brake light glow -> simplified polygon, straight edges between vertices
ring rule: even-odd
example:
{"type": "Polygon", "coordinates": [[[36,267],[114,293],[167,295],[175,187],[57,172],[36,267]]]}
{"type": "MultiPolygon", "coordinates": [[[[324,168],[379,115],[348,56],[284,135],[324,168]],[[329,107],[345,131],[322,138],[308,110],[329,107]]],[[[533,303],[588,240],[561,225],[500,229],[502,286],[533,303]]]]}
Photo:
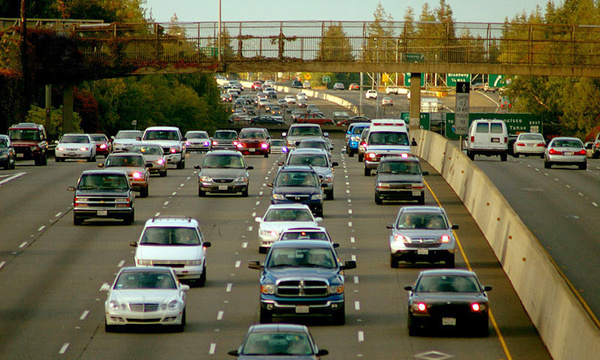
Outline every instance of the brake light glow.
{"type": "Polygon", "coordinates": [[[475,141],[475,137],[473,136],[471,136],[471,142],[474,142],[475,141]]]}
{"type": "Polygon", "coordinates": [[[556,149],[552,148],[549,150],[549,154],[552,155],[562,155],[563,153],[562,151],[554,150],[556,149]]]}
{"type": "Polygon", "coordinates": [[[107,145],[105,144],[101,144],[100,147],[100,149],[106,149],[107,147],[107,145]]]}
{"type": "Polygon", "coordinates": [[[582,150],[581,150],[577,152],[573,153],[576,155],[586,155],[586,150],[584,149],[582,150]]]}
{"type": "Polygon", "coordinates": [[[545,143],[539,143],[535,146],[540,147],[545,147],[545,143]]]}
{"type": "Polygon", "coordinates": [[[88,149],[88,147],[83,146],[85,147],[80,147],[79,151],[80,150],[81,151],[87,151],[88,149]]]}
{"type": "Polygon", "coordinates": [[[268,149],[269,146],[268,143],[262,143],[261,146],[262,149],[268,149]]]}
{"type": "Polygon", "coordinates": [[[477,312],[481,311],[483,310],[483,306],[482,306],[478,303],[475,303],[471,304],[471,307],[472,311],[477,312]]]}
{"type": "Polygon", "coordinates": [[[517,143],[516,142],[516,146],[525,146],[525,144],[521,142],[517,143]]]}
{"type": "Polygon", "coordinates": [[[419,312],[426,313],[427,311],[427,306],[426,304],[421,302],[422,303],[413,304],[413,310],[419,312]]]}
{"type": "Polygon", "coordinates": [[[448,243],[450,242],[450,238],[447,234],[443,234],[445,235],[442,235],[440,240],[442,244],[443,243],[448,243]]]}
{"type": "Polygon", "coordinates": [[[367,157],[371,159],[376,159],[377,157],[378,156],[374,153],[367,153],[367,157]]]}
{"type": "Polygon", "coordinates": [[[244,147],[242,143],[238,143],[236,146],[238,147],[236,148],[242,149],[244,147]]]}

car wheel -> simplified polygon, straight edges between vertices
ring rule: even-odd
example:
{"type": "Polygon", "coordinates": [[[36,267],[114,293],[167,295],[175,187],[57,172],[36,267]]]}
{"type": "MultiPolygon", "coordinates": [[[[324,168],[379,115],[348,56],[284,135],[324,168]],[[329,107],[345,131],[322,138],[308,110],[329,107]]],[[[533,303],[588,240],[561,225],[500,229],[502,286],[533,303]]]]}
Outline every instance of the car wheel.
{"type": "Polygon", "coordinates": [[[371,170],[370,168],[366,168],[365,166],[364,171],[364,176],[370,176],[371,174],[371,170]]]}
{"type": "Polygon", "coordinates": [[[185,165],[184,160],[181,160],[181,161],[177,163],[177,169],[184,169],[185,167],[185,165]]]}
{"type": "Polygon", "coordinates": [[[597,151],[592,153],[592,158],[596,159],[600,158],[600,151],[597,151]]]}
{"type": "Polygon", "coordinates": [[[500,155],[500,158],[502,162],[508,161],[507,160],[507,153],[504,153],[500,155]]]}
{"type": "Polygon", "coordinates": [[[449,268],[454,268],[455,266],[455,254],[449,254],[445,261],[445,266],[449,268]]]}
{"type": "Polygon", "coordinates": [[[391,268],[398,268],[399,266],[399,261],[392,256],[390,256],[390,264],[391,268]]]}
{"type": "Polygon", "coordinates": [[[264,247],[259,247],[259,252],[260,254],[264,254],[268,252],[267,251],[268,249],[264,247]]]}
{"type": "Polygon", "coordinates": [[[200,279],[197,281],[197,285],[200,287],[205,287],[206,283],[206,266],[204,266],[202,272],[200,279]]]}
{"type": "Polygon", "coordinates": [[[141,188],[140,192],[140,196],[141,198],[145,198],[148,197],[149,193],[149,189],[147,185],[146,187],[141,188]]]}
{"type": "Polygon", "coordinates": [[[354,157],[354,153],[351,148],[350,150],[349,148],[348,152],[348,156],[350,157],[354,157]]]}
{"type": "Polygon", "coordinates": [[[467,155],[469,158],[469,159],[473,161],[474,159],[474,155],[471,151],[467,150],[467,155]]]}
{"type": "Polygon", "coordinates": [[[5,166],[3,166],[5,170],[9,170],[11,168],[10,159],[3,165],[5,166]]]}
{"type": "Polygon", "coordinates": [[[259,322],[262,323],[272,323],[273,319],[272,313],[266,310],[261,307],[259,318],[260,316],[259,322]]]}
{"type": "Polygon", "coordinates": [[[124,218],[124,222],[126,225],[130,225],[134,223],[135,219],[135,214],[133,210],[131,210],[133,211],[124,218]]]}
{"type": "Polygon", "coordinates": [[[318,217],[321,217],[322,219],[323,215],[323,209],[322,207],[315,212],[317,214],[314,214],[318,217]]]}
{"type": "Polygon", "coordinates": [[[265,158],[268,158],[269,156],[268,152],[267,154],[266,152],[264,155],[265,158]]]}
{"type": "Polygon", "coordinates": [[[376,193],[375,192],[374,200],[375,198],[375,203],[378,205],[382,205],[383,203],[383,202],[380,196],[376,193]]]}
{"type": "Polygon", "coordinates": [[[186,310],[184,309],[182,316],[181,324],[175,325],[174,328],[175,332],[183,332],[185,327],[186,321],[186,310]]]}
{"type": "Polygon", "coordinates": [[[578,165],[579,170],[586,170],[587,168],[587,162],[585,162],[583,163],[578,165]]]}
{"type": "Polygon", "coordinates": [[[414,321],[412,316],[410,315],[409,314],[408,321],[408,328],[409,336],[418,336],[420,332],[420,330],[417,325],[414,321]]]}
{"type": "Polygon", "coordinates": [[[82,225],[84,220],[81,218],[75,215],[74,214],[73,220],[73,224],[77,226],[78,225],[82,225]]]}
{"type": "Polygon", "coordinates": [[[549,169],[551,168],[552,164],[546,160],[544,162],[544,168],[549,169]]]}
{"type": "Polygon", "coordinates": [[[343,304],[342,307],[338,310],[334,311],[332,315],[332,321],[334,325],[345,325],[346,320],[345,317],[345,307],[343,304]]]}
{"type": "Polygon", "coordinates": [[[425,203],[425,197],[424,193],[422,193],[418,200],[418,204],[420,205],[424,205],[425,203]]]}
{"type": "Polygon", "coordinates": [[[248,189],[247,187],[246,189],[242,191],[242,197],[247,197],[249,196],[248,189]]]}
{"type": "Polygon", "coordinates": [[[160,177],[166,177],[167,175],[167,170],[166,170],[159,172],[160,177]]]}
{"type": "Polygon", "coordinates": [[[55,157],[55,162],[59,162],[62,160],[58,157],[55,157]]]}
{"type": "Polygon", "coordinates": [[[200,187],[199,186],[198,195],[200,197],[204,197],[206,196],[206,192],[202,191],[200,187]]]}
{"type": "Polygon", "coordinates": [[[360,154],[359,152],[358,157],[358,162],[363,162],[364,158],[364,154],[360,154]]]}
{"type": "Polygon", "coordinates": [[[520,154],[518,153],[513,153],[513,157],[518,158],[519,158],[520,154]]]}
{"type": "Polygon", "coordinates": [[[333,190],[326,192],[325,195],[325,199],[328,200],[333,200],[334,198],[334,194],[333,190]]]}

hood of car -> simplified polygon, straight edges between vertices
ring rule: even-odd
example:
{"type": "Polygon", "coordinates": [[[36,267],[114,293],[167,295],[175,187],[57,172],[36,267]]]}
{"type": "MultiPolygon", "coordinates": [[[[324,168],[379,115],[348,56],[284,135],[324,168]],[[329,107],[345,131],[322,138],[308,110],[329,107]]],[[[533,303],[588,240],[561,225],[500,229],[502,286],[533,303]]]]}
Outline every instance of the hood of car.
{"type": "Polygon", "coordinates": [[[328,280],[338,275],[339,269],[337,268],[327,269],[329,268],[313,267],[293,267],[279,267],[266,269],[267,276],[272,278],[272,280],[282,280],[286,278],[294,279],[305,278],[318,278],[328,280]]]}
{"type": "Polygon", "coordinates": [[[212,178],[234,178],[242,176],[248,176],[246,169],[242,168],[243,169],[237,168],[202,168],[199,174],[199,177],[204,176],[208,176],[212,178]]]}
{"type": "Polygon", "coordinates": [[[280,233],[284,230],[291,228],[295,228],[314,227],[319,226],[317,222],[313,221],[269,221],[260,223],[260,230],[274,230],[280,233]]]}
{"type": "Polygon", "coordinates": [[[150,245],[138,245],[135,255],[137,259],[152,260],[196,260],[202,257],[203,248],[201,245],[193,246],[184,245],[170,246],[160,245],[162,246],[150,245]]]}
{"type": "Polygon", "coordinates": [[[137,303],[156,303],[161,304],[179,298],[179,289],[139,289],[117,290],[113,289],[110,293],[109,300],[115,300],[120,302],[137,303]]]}
{"type": "Polygon", "coordinates": [[[377,181],[382,182],[397,182],[404,183],[402,182],[411,183],[418,183],[422,182],[422,174],[404,174],[382,173],[377,173],[377,181]]]}
{"type": "Polygon", "coordinates": [[[145,142],[158,144],[162,147],[167,147],[172,146],[181,145],[181,141],[179,140],[142,140],[145,142]]]}

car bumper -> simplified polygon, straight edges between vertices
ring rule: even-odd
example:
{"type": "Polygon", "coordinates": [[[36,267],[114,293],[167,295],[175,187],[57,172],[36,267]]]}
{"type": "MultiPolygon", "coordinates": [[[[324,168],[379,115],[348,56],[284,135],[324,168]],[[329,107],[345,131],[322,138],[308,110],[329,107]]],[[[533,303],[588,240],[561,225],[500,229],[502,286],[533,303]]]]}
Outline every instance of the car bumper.
{"type": "Polygon", "coordinates": [[[424,195],[424,190],[408,190],[376,190],[375,193],[383,200],[420,200],[424,195]]]}
{"type": "Polygon", "coordinates": [[[547,156],[547,161],[555,164],[568,165],[576,165],[584,163],[588,162],[587,161],[587,159],[585,155],[578,156],[572,155],[574,156],[554,155],[551,155],[547,156]]]}
{"type": "Polygon", "coordinates": [[[337,295],[326,298],[298,299],[300,298],[284,298],[273,296],[267,296],[261,297],[261,308],[265,311],[277,316],[301,316],[324,315],[331,315],[335,312],[344,308],[345,301],[343,295],[337,295]]]}
{"type": "Polygon", "coordinates": [[[91,157],[93,152],[89,151],[83,152],[79,152],[61,151],[55,150],[55,156],[56,158],[67,159],[86,159],[91,157]]]}
{"type": "Polygon", "coordinates": [[[466,312],[458,314],[454,313],[436,315],[416,313],[413,312],[410,316],[412,316],[411,322],[418,327],[422,326],[430,329],[445,330],[457,329],[466,330],[471,329],[475,326],[488,322],[488,312],[466,312]]]}
{"type": "Polygon", "coordinates": [[[449,256],[453,255],[456,251],[454,249],[432,248],[425,248],[419,248],[396,250],[391,250],[391,255],[394,259],[399,261],[414,262],[426,262],[443,261],[447,260],[449,256]]]}
{"type": "Polygon", "coordinates": [[[161,264],[161,261],[157,260],[154,260],[154,265],[140,265],[136,264],[137,267],[143,267],[162,266],[171,267],[176,274],[179,280],[185,281],[186,280],[196,280],[201,278],[203,271],[205,265],[190,266],[180,266],[165,264],[161,264]]]}
{"type": "Polygon", "coordinates": [[[165,155],[165,160],[166,160],[168,164],[173,164],[181,162],[182,159],[184,155],[181,154],[183,153],[175,153],[171,154],[165,155]]]}
{"type": "Polygon", "coordinates": [[[373,161],[369,160],[369,161],[365,159],[364,162],[364,164],[365,168],[370,169],[377,169],[379,162],[380,161],[373,161]]]}
{"type": "Polygon", "coordinates": [[[215,193],[236,193],[245,191],[249,188],[247,183],[233,183],[227,184],[203,183],[199,183],[199,191],[215,193]]]}
{"type": "Polygon", "coordinates": [[[81,219],[103,218],[120,219],[125,219],[129,217],[134,211],[133,207],[129,207],[125,208],[112,209],[92,208],[73,208],[74,214],[81,219]]]}
{"type": "Polygon", "coordinates": [[[513,151],[516,154],[523,154],[528,155],[526,154],[537,155],[543,155],[546,148],[542,147],[526,147],[518,146],[520,147],[515,147],[513,151]]]}
{"type": "Polygon", "coordinates": [[[178,325],[182,323],[183,317],[183,310],[171,311],[136,312],[132,311],[114,311],[106,310],[106,324],[109,325],[178,325]]]}

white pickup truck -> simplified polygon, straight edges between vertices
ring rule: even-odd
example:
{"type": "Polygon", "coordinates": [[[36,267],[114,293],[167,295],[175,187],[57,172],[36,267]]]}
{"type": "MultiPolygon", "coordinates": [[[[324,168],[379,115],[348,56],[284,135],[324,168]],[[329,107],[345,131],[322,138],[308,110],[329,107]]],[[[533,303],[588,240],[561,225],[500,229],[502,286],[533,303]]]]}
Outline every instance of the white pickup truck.
{"type": "Polygon", "coordinates": [[[185,169],[185,158],[186,154],[185,139],[182,135],[179,128],[170,126],[156,126],[154,127],[150,127],[146,129],[142,137],[142,141],[159,144],[163,149],[167,163],[176,164],[178,169],[185,169]]]}

